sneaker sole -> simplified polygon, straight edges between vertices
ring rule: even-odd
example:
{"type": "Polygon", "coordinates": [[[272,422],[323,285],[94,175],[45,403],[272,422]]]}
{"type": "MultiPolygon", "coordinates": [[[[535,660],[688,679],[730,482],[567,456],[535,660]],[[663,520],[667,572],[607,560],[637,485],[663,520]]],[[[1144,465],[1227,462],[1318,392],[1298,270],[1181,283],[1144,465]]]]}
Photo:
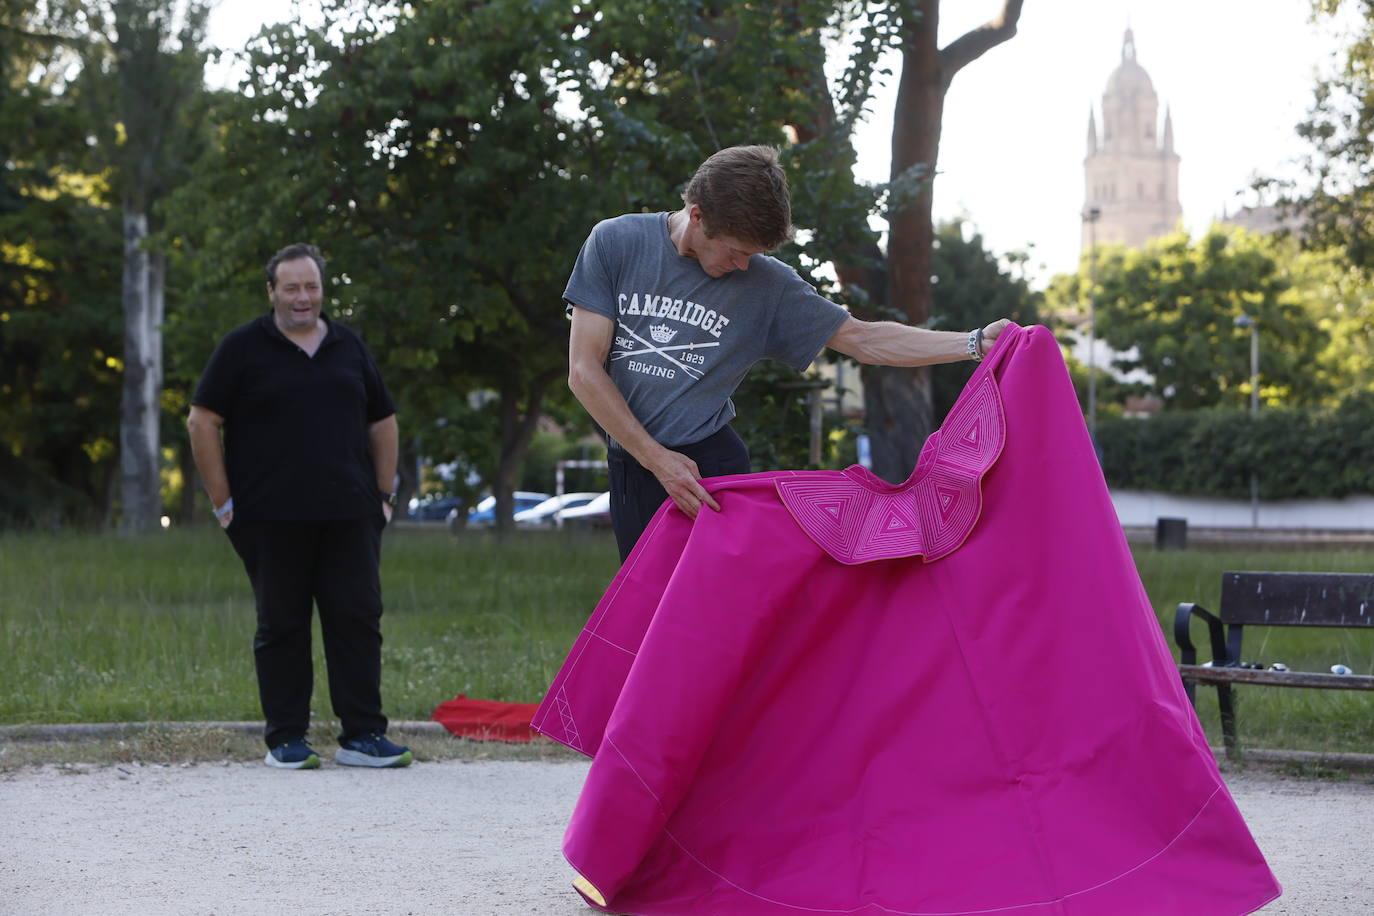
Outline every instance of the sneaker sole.
{"type": "Polygon", "coordinates": [[[293,770],[321,768],[321,760],[317,755],[312,754],[302,761],[290,762],[279,761],[269,750],[264,761],[267,766],[275,768],[293,770]]]}
{"type": "Polygon", "coordinates": [[[398,768],[410,765],[413,759],[412,751],[407,750],[403,754],[391,757],[375,757],[358,751],[347,749],[341,749],[336,752],[335,759],[339,765],[378,768],[398,768]]]}

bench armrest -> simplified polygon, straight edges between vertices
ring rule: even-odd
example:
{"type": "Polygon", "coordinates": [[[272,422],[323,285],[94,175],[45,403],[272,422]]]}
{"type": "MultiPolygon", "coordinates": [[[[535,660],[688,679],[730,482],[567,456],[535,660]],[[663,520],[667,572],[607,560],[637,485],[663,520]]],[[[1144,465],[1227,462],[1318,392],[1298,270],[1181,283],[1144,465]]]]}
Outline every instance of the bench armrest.
{"type": "Polygon", "coordinates": [[[1231,659],[1227,650],[1223,624],[1220,619],[1197,604],[1189,602],[1179,603],[1176,612],[1174,626],[1174,638],[1180,649],[1180,663],[1188,665],[1197,665],[1196,649],[1192,642],[1190,634],[1190,625],[1192,616],[1197,615],[1205,621],[1208,627],[1212,651],[1212,666],[1217,667],[1236,666],[1239,659],[1231,659]]]}

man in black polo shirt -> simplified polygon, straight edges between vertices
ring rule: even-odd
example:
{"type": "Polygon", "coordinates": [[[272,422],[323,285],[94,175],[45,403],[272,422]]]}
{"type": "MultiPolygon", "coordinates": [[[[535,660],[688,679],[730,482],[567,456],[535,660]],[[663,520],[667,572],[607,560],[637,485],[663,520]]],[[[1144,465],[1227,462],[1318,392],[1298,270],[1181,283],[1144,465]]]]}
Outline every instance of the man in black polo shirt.
{"type": "Polygon", "coordinates": [[[281,250],[267,263],[267,291],[272,311],[226,335],[213,354],[194,395],[188,425],[194,460],[222,527],[245,565],[256,598],[257,620],[254,649],[270,766],[289,769],[318,768],[321,760],[306,741],[313,679],[310,639],[312,604],[318,605],[333,709],[343,725],[336,761],[349,766],[400,767],[411,763],[411,751],[386,740],[380,693],[381,642],[380,537],[392,513],[399,440],[394,405],[368,349],[356,333],[320,314],[326,263],[314,245],[294,244],[281,250]]]}

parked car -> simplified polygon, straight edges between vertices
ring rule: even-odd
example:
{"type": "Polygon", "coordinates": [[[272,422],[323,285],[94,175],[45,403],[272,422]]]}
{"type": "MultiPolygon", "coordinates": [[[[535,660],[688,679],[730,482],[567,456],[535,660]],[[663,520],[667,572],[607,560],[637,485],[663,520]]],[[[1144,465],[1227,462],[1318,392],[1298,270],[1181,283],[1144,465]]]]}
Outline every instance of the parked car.
{"type": "Polygon", "coordinates": [[[462,500],[455,497],[425,497],[411,499],[408,504],[408,518],[413,521],[445,521],[450,513],[462,505],[462,500]]]}
{"type": "Polygon", "coordinates": [[[565,527],[571,525],[599,527],[610,525],[610,493],[605,491],[586,504],[578,507],[562,510],[559,514],[565,527]]]}
{"type": "MultiPolygon", "coordinates": [[[[467,514],[466,523],[467,527],[493,527],[495,523],[496,496],[488,495],[476,504],[467,514]]],[[[529,509],[550,498],[550,494],[530,491],[514,491],[515,513],[529,509]]],[[[457,515],[458,509],[449,512],[448,521],[450,529],[461,528],[457,515]]]]}
{"type": "Polygon", "coordinates": [[[561,511],[575,508],[586,505],[601,495],[595,492],[577,492],[556,495],[530,508],[516,513],[513,518],[517,526],[546,528],[556,526],[555,516],[561,511]]]}

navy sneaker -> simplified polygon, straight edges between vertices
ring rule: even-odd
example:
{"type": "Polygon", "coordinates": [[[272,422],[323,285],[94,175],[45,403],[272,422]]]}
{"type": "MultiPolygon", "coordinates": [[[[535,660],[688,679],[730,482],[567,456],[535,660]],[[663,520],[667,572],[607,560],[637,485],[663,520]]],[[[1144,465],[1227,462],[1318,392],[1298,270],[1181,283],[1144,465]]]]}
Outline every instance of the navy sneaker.
{"type": "Polygon", "coordinates": [[[269,750],[264,762],[271,767],[287,769],[312,769],[321,767],[321,760],[304,738],[293,738],[269,750]]]}
{"type": "Polygon", "coordinates": [[[341,746],[335,757],[338,764],[349,766],[359,766],[381,768],[409,766],[413,759],[412,753],[408,748],[394,744],[383,735],[376,733],[367,733],[341,741],[341,746]]]}

